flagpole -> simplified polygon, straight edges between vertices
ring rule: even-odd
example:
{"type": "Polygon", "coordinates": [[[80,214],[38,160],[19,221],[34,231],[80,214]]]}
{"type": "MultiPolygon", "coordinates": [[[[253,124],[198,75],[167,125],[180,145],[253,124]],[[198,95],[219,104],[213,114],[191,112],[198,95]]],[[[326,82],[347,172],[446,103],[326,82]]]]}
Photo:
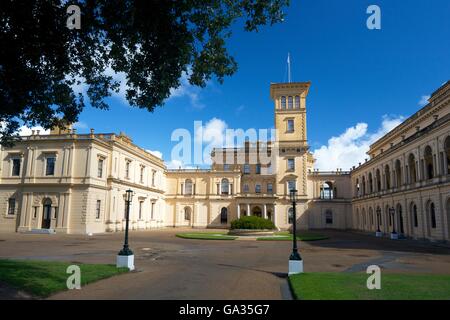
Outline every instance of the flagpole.
{"type": "Polygon", "coordinates": [[[291,74],[290,59],[290,53],[288,53],[287,64],[288,62],[288,83],[291,83],[291,74]]]}

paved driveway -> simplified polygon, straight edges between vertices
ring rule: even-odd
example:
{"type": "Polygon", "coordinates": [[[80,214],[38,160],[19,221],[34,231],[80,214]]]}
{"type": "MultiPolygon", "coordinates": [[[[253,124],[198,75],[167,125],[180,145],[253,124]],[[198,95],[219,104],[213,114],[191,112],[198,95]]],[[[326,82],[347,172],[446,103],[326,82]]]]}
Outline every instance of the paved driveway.
{"type": "MultiPolygon", "coordinates": [[[[256,241],[214,241],[181,239],[174,236],[182,229],[151,230],[130,232],[130,245],[135,253],[136,272],[100,281],[86,286],[79,290],[67,291],[54,295],[51,299],[251,299],[290,299],[286,278],[287,264],[291,249],[291,242],[277,241],[270,242],[256,241]]],[[[394,242],[388,239],[379,239],[366,235],[334,231],[320,231],[329,235],[331,239],[299,244],[306,272],[340,271],[345,272],[364,271],[369,264],[379,264],[385,272],[450,273],[450,248],[406,240],[394,242]]],[[[71,261],[89,263],[115,263],[115,256],[122,246],[123,233],[91,236],[60,235],[0,234],[0,257],[71,261]]]]}

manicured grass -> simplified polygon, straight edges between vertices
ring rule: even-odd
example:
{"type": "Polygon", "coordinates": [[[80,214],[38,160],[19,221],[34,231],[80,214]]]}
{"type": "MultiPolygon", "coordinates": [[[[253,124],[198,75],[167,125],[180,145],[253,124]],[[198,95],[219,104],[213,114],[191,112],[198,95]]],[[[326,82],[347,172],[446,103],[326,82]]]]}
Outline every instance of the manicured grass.
{"type": "Polygon", "coordinates": [[[381,274],[381,290],[374,289],[372,290],[367,289],[367,280],[370,275],[365,273],[305,273],[288,277],[292,293],[296,299],[309,300],[428,300],[432,299],[441,300],[450,300],[450,275],[407,274],[381,274]]]}
{"type": "MultiPolygon", "coordinates": [[[[293,235],[288,232],[277,232],[275,237],[262,237],[256,239],[259,241],[292,241],[293,239],[293,235]]],[[[298,233],[297,236],[297,240],[304,241],[316,241],[321,240],[328,239],[328,237],[320,234],[312,233],[298,233]]]]}
{"type": "Polygon", "coordinates": [[[187,239],[211,240],[234,240],[238,237],[226,235],[226,232],[206,232],[208,233],[202,232],[197,232],[195,233],[182,233],[176,234],[177,237],[187,239]]]}
{"type": "Polygon", "coordinates": [[[81,287],[85,284],[126,272],[129,270],[126,268],[117,268],[113,265],[71,263],[67,262],[47,261],[15,260],[8,260],[0,259],[0,281],[1,281],[13,287],[38,297],[46,297],[61,290],[67,290],[67,279],[71,274],[66,273],[68,265],[79,265],[81,272],[81,287]]]}

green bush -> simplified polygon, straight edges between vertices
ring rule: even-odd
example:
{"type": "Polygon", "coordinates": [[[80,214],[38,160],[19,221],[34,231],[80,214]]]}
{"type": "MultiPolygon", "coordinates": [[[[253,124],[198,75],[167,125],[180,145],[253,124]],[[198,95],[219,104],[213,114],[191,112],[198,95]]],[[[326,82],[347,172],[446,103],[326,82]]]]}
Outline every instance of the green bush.
{"type": "Polygon", "coordinates": [[[258,229],[275,229],[275,226],[273,222],[267,219],[262,218],[255,216],[244,216],[239,219],[235,220],[231,222],[231,229],[253,229],[251,230],[258,229]]]}

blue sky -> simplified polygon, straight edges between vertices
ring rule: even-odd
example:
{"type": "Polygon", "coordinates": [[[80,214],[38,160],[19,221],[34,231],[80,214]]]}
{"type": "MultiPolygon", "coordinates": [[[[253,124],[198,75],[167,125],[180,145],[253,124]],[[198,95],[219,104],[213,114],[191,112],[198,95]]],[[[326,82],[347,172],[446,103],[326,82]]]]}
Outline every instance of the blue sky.
{"type": "Polygon", "coordinates": [[[269,93],[270,82],[283,82],[287,80],[286,69],[287,52],[291,53],[292,81],[312,81],[307,103],[307,113],[308,138],[312,150],[319,159],[318,166],[322,169],[334,169],[327,166],[327,159],[333,158],[333,166],[341,167],[345,170],[362,158],[369,144],[374,140],[420,108],[419,101],[450,78],[450,0],[394,0],[382,1],[346,0],[293,0],[284,23],[262,28],[258,33],[248,33],[241,31],[241,26],[235,26],[233,36],[228,42],[228,48],[239,64],[239,71],[222,85],[213,81],[204,89],[193,88],[185,83],[173,94],[164,107],[156,109],[154,113],[131,108],[119,96],[109,99],[111,110],[107,112],[87,107],[81,115],[77,131],[86,132],[93,127],[98,132],[125,132],[140,146],[147,149],[160,151],[167,162],[171,160],[171,150],[177,142],[171,142],[171,132],[178,128],[185,128],[193,132],[193,122],[197,120],[214,125],[219,133],[222,127],[235,128],[273,128],[273,106],[269,93]],[[381,8],[381,30],[370,30],[366,28],[367,7],[374,4],[381,8]]]}

